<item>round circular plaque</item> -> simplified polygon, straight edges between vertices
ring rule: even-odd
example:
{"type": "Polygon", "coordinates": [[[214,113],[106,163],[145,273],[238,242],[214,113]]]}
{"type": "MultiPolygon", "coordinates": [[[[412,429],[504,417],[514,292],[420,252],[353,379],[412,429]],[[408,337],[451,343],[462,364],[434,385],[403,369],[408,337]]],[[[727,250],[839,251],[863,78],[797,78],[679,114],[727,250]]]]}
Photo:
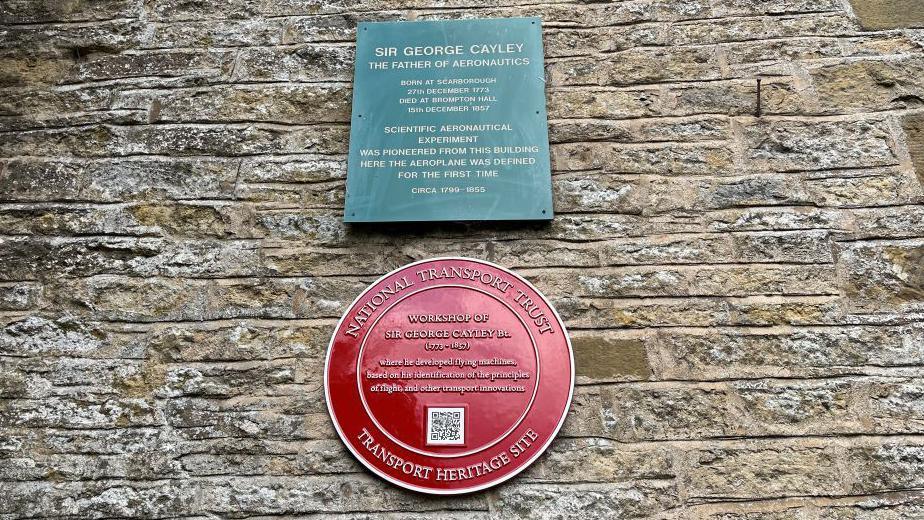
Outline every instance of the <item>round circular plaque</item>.
{"type": "Polygon", "coordinates": [[[531,284],[512,272],[486,261],[464,258],[437,258],[407,265],[378,279],[353,302],[338,324],[329,346],[325,368],[325,394],[333,423],[346,446],[370,471],[395,484],[416,491],[439,494],[457,494],[479,490],[499,483],[521,472],[543,452],[561,427],[570,404],[574,381],[573,356],[566,330],[552,306],[531,284]]]}

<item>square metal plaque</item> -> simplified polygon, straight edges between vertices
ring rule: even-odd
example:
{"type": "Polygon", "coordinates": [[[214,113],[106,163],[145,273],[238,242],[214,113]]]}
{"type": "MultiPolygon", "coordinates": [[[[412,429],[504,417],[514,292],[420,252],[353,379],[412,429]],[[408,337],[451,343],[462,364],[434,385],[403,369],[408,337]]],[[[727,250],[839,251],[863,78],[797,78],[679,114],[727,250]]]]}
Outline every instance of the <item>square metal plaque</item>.
{"type": "Polygon", "coordinates": [[[539,17],[500,19],[364,23],[358,25],[345,213],[345,222],[519,220],[547,220],[553,217],[541,25],[539,17]]]}

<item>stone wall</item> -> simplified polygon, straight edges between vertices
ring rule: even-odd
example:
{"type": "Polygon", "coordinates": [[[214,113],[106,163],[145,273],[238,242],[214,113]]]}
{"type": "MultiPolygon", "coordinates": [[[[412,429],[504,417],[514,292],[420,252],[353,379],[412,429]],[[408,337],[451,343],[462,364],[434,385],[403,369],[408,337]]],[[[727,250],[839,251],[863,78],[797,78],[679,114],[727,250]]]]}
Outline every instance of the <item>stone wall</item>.
{"type": "Polygon", "coordinates": [[[627,0],[609,3],[521,0],[506,8],[470,0],[330,0],[7,0],[0,8],[0,517],[140,518],[293,517],[325,512],[334,518],[471,519],[533,517],[710,519],[910,519],[924,516],[924,29],[921,0],[627,0]],[[488,492],[453,498],[432,498],[400,490],[368,474],[345,450],[329,422],[320,381],[327,341],[338,316],[367,283],[405,262],[440,255],[470,255],[515,268],[554,301],[572,332],[579,380],[568,422],[547,453],[524,474],[488,492]],[[345,226],[341,221],[351,93],[353,28],[358,20],[511,16],[536,14],[544,19],[556,217],[550,225],[345,226]]]}

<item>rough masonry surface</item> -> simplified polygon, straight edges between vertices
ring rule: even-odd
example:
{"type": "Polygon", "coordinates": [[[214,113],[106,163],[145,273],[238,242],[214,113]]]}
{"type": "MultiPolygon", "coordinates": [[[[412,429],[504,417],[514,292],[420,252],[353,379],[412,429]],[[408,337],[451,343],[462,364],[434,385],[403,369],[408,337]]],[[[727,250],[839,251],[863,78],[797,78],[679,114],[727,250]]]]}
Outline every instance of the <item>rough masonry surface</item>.
{"type": "Polygon", "coordinates": [[[0,9],[0,518],[359,518],[480,520],[498,518],[802,519],[912,519],[924,516],[924,34],[920,0],[630,0],[607,2],[515,0],[505,7],[473,0],[226,0],[8,0],[0,9]],[[447,255],[474,256],[516,269],[552,299],[572,332],[579,381],[567,423],[547,453],[524,474],[486,493],[434,499],[399,489],[367,473],[344,449],[328,419],[321,380],[326,344],[340,313],[369,282],[409,261],[447,255]],[[539,15],[543,18],[556,216],[552,224],[343,225],[342,216],[355,28],[357,21],[539,15]]]}

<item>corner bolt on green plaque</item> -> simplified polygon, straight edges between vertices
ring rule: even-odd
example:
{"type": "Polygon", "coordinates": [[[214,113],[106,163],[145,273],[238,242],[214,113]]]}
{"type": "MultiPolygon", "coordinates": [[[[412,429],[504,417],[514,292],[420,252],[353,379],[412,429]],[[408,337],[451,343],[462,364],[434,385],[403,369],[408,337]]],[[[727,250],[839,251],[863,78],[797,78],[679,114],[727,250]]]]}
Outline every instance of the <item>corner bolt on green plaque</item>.
{"type": "Polygon", "coordinates": [[[345,212],[345,222],[513,220],[549,220],[553,216],[540,18],[362,23],[358,26],[345,212]]]}

